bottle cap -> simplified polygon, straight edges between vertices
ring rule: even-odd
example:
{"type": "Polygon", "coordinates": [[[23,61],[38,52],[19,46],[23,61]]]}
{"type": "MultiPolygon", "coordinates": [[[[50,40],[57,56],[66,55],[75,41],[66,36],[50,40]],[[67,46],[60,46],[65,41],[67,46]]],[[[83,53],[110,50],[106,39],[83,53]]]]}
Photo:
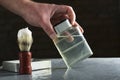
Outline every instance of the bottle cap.
{"type": "Polygon", "coordinates": [[[57,34],[60,34],[64,31],[72,26],[67,18],[65,21],[64,19],[64,21],[60,23],[55,26],[55,30],[57,34]]]}

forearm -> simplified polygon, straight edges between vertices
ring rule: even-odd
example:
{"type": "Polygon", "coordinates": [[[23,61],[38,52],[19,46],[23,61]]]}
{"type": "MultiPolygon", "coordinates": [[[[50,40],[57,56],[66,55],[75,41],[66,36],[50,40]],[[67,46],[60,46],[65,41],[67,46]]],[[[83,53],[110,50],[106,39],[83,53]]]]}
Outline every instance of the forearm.
{"type": "Polygon", "coordinates": [[[26,6],[27,6],[26,3],[32,0],[0,0],[0,5],[4,7],[14,13],[21,16],[23,14],[22,11],[23,13],[26,6]]]}

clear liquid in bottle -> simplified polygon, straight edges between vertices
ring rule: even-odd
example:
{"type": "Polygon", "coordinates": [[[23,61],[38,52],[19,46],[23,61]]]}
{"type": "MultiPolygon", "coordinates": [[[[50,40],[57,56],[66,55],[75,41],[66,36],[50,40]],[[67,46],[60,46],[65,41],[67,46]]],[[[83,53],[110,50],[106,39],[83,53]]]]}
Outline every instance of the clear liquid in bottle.
{"type": "MultiPolygon", "coordinates": [[[[84,37],[80,31],[78,27],[67,27],[69,28],[65,28],[61,31],[59,30],[58,35],[56,40],[53,40],[55,45],[57,48],[59,52],[67,66],[69,68],[73,67],[73,65],[74,65],[78,62],[82,60],[87,58],[93,54],[89,46],[84,37]]],[[[62,26],[64,25],[59,25],[62,26]]],[[[56,28],[58,29],[60,28],[56,28]]]]}

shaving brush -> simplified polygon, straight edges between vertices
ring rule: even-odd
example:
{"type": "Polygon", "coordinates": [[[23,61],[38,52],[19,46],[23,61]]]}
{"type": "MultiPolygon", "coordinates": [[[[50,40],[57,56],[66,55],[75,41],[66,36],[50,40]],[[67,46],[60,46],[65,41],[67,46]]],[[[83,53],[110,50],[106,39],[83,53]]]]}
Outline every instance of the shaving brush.
{"type": "Polygon", "coordinates": [[[33,41],[32,36],[32,32],[27,28],[22,28],[24,29],[20,29],[18,32],[18,36],[17,34],[18,38],[18,45],[20,50],[19,55],[20,66],[19,67],[19,74],[31,74],[32,73],[31,60],[32,55],[30,51],[31,46],[33,41]]]}

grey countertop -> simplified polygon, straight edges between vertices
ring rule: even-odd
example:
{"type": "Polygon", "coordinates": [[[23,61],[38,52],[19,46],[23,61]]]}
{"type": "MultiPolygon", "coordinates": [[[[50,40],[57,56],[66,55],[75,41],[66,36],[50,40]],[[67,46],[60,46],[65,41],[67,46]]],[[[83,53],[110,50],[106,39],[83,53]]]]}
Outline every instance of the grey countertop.
{"type": "Polygon", "coordinates": [[[17,73],[5,71],[1,69],[0,72],[0,80],[120,80],[120,58],[89,58],[83,61],[78,63],[77,66],[76,66],[72,69],[67,69],[65,64],[64,63],[62,59],[51,59],[52,61],[52,67],[51,69],[47,69],[34,71],[33,70],[32,75],[20,75],[17,73]]]}

